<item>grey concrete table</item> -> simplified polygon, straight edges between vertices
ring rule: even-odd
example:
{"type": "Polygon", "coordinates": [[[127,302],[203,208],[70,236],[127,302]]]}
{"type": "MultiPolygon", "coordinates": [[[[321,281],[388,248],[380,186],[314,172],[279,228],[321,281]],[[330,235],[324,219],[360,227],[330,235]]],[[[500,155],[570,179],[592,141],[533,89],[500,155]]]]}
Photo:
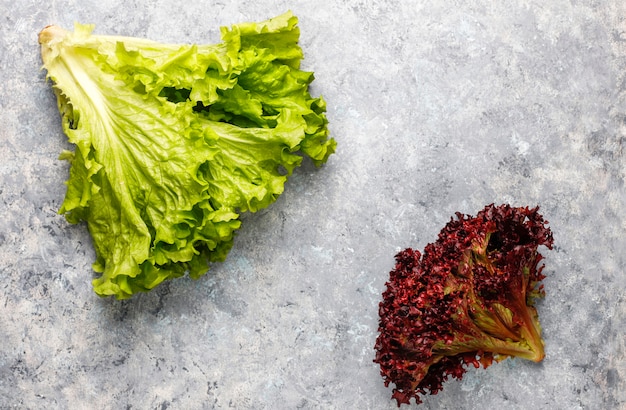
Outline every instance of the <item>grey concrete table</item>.
{"type": "Polygon", "coordinates": [[[404,247],[424,248],[456,211],[473,214],[490,202],[541,207],[554,232],[556,248],[546,254],[546,298],[538,304],[548,354],[541,364],[508,359],[485,370],[470,370],[462,381],[449,381],[441,393],[426,398],[423,409],[618,409],[626,407],[626,299],[626,187],[626,5],[622,0],[536,1],[304,1],[178,2],[170,0],[0,1],[0,408],[30,409],[223,409],[373,409],[396,408],[373,360],[379,300],[396,252],[404,247]],[[279,202],[261,212],[246,217],[229,259],[198,280],[178,279],[128,301],[97,298],[91,289],[93,250],[85,225],[70,226],[58,212],[67,176],[67,164],[56,159],[60,150],[71,148],[62,132],[54,97],[41,66],[36,34],[47,24],[95,23],[98,33],[140,36],[167,42],[217,42],[221,25],[266,19],[290,9],[299,17],[305,68],[317,73],[312,92],[327,99],[330,128],[339,145],[337,152],[321,170],[308,165],[295,172],[279,202]]]}

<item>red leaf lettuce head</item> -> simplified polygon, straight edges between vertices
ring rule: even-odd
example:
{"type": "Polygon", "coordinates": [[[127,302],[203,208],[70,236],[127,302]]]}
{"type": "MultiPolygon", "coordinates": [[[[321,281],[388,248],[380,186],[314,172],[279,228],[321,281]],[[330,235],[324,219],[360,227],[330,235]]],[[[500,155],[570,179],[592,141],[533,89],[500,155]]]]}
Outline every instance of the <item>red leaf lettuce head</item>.
{"type": "Polygon", "coordinates": [[[544,358],[543,342],[534,299],[543,296],[541,255],[537,248],[542,245],[552,250],[553,240],[551,231],[536,207],[532,209],[490,204],[474,217],[457,213],[441,231],[436,242],[426,246],[423,253],[409,248],[398,253],[379,307],[379,335],[375,343],[376,357],[385,385],[394,384],[392,397],[400,404],[409,404],[412,397],[421,404],[420,394],[437,394],[443,387],[443,382],[449,377],[461,379],[468,365],[488,367],[494,360],[499,361],[509,357],[519,357],[538,362],[544,358]]]}

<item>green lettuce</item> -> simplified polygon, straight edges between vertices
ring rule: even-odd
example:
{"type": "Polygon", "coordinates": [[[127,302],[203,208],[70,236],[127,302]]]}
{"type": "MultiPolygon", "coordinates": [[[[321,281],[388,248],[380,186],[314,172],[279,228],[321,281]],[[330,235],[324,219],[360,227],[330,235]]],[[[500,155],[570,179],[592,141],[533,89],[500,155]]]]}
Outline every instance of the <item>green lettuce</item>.
{"type": "Polygon", "coordinates": [[[318,167],[335,151],[336,141],[329,137],[324,99],[310,96],[309,85],[313,80],[313,73],[300,70],[302,55],[296,17],[288,12],[270,20],[258,23],[244,23],[221,29],[222,42],[214,45],[171,45],[135,38],[92,34],[95,26],[76,24],[73,32],[49,25],[39,35],[43,62],[56,94],[64,131],[76,150],[63,152],[60,157],[72,163],[65,198],[59,211],[72,223],[86,221],[97,254],[92,268],[101,275],[92,281],[96,294],[124,299],[140,291],[148,291],[165,280],[186,275],[197,278],[207,271],[211,262],[224,261],[232,245],[242,212],[253,212],[272,204],[282,192],[287,178],[306,156],[318,167]]]}

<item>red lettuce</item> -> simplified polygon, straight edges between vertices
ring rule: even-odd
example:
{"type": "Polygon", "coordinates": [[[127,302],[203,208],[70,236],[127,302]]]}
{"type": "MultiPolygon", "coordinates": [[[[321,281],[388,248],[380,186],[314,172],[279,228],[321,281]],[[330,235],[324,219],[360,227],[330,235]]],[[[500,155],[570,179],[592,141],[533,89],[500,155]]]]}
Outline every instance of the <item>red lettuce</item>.
{"type": "Polygon", "coordinates": [[[376,357],[385,385],[395,384],[392,397],[400,404],[409,404],[412,397],[418,403],[422,402],[419,394],[436,394],[442,389],[444,381],[451,377],[461,379],[468,365],[488,367],[494,360],[499,361],[509,357],[519,357],[537,362],[544,358],[544,346],[534,300],[545,295],[542,284],[544,265],[538,266],[543,257],[537,249],[541,244],[552,250],[553,240],[551,230],[536,208],[518,208],[507,205],[495,206],[491,203],[474,217],[457,213],[440,233],[437,241],[426,246],[422,255],[418,251],[408,248],[397,254],[395,267],[391,272],[379,308],[379,335],[375,343],[376,357]]]}

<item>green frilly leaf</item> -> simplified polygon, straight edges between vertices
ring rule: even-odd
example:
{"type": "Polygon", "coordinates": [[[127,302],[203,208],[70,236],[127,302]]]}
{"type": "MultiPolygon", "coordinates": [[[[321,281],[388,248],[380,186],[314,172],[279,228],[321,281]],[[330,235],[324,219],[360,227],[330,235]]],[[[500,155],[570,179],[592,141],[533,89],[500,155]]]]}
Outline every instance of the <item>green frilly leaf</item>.
{"type": "Polygon", "coordinates": [[[323,164],[334,151],[337,143],[329,136],[323,98],[312,98],[308,90],[314,74],[299,70],[302,51],[298,45],[299,33],[297,18],[289,12],[264,22],[241,24],[222,29],[222,43],[213,45],[174,45],[127,37],[94,35],[92,25],[76,24],[72,33],[51,25],[40,33],[43,61],[56,93],[64,131],[75,146],[75,152],[65,152],[60,156],[71,163],[66,195],[60,210],[71,223],[86,221],[93,240],[97,258],[93,266],[101,275],[92,282],[98,295],[127,298],[139,291],[150,290],[165,280],[188,274],[195,279],[206,272],[211,262],[225,260],[240,224],[240,212],[259,210],[273,203],[282,192],[287,179],[306,155],[317,165],[323,164]]]}

